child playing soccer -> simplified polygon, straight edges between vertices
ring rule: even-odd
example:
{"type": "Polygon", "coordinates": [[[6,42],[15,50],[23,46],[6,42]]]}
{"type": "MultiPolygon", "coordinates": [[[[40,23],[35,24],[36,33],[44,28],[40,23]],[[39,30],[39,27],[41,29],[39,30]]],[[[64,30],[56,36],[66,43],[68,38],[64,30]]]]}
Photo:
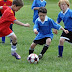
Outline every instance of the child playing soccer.
{"type": "MultiPolygon", "coordinates": [[[[21,0],[13,0],[13,2],[12,6],[7,8],[4,12],[0,20],[0,37],[7,36],[12,40],[11,51],[12,57],[13,55],[16,59],[20,59],[22,57],[16,53],[17,46],[16,48],[17,44],[17,38],[13,31],[9,28],[9,27],[11,23],[15,23],[15,24],[27,27],[31,26],[27,23],[28,24],[25,24],[19,21],[15,18],[14,13],[13,11],[17,11],[16,12],[22,8],[23,6],[23,1],[21,0]]],[[[1,9],[4,7],[2,6],[0,8],[1,9]]]]}
{"type": "Polygon", "coordinates": [[[37,18],[35,22],[34,29],[33,29],[35,34],[37,34],[37,35],[34,40],[29,49],[29,54],[33,53],[35,46],[38,44],[42,45],[45,44],[40,54],[39,55],[39,59],[41,59],[42,58],[44,54],[47,50],[50,44],[53,37],[52,28],[54,28],[58,30],[62,29],[60,30],[63,30],[67,35],[68,31],[69,30],[66,30],[61,26],[55,23],[51,18],[47,17],[47,9],[44,7],[40,7],[38,11],[38,13],[39,17],[37,18]]]}
{"type": "MultiPolygon", "coordinates": [[[[58,51],[59,53],[58,57],[62,57],[63,49],[64,45],[63,47],[65,41],[70,42],[68,43],[72,43],[72,11],[69,7],[69,0],[59,0],[58,5],[62,11],[58,14],[57,23],[58,24],[62,21],[63,21],[65,28],[65,29],[69,31],[69,33],[67,34],[63,31],[59,41],[58,51]]],[[[53,32],[57,34],[57,30],[53,30],[55,31],[53,32]]]]}
{"type": "MultiPolygon", "coordinates": [[[[14,0],[0,0],[0,6],[11,6],[13,1],[14,0]]],[[[6,7],[2,10],[5,10],[1,12],[1,9],[0,12],[0,16],[2,16],[3,12],[8,8],[6,7]]],[[[2,37],[2,42],[4,45],[5,41],[5,37],[2,37]]],[[[11,30],[14,30],[12,28],[13,24],[11,24],[10,27],[11,30]]],[[[12,41],[10,38],[10,43],[12,41]]]]}
{"type": "Polygon", "coordinates": [[[35,25],[35,21],[38,17],[38,9],[41,7],[45,7],[46,5],[46,1],[44,0],[34,0],[31,8],[32,8],[33,11],[34,9],[33,21],[33,22],[35,25]]]}

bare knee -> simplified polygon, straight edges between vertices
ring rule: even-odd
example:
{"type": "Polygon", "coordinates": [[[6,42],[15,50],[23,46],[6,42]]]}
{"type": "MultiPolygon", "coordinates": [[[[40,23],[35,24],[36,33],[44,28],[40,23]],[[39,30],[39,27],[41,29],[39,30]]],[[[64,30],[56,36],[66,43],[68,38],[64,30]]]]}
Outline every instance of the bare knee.
{"type": "Polygon", "coordinates": [[[49,37],[46,41],[46,44],[49,45],[50,45],[51,41],[51,39],[49,37]]]}
{"type": "Polygon", "coordinates": [[[35,48],[36,44],[34,43],[32,43],[30,47],[31,48],[35,48]]]}
{"type": "Polygon", "coordinates": [[[11,37],[10,35],[10,38],[14,44],[15,43],[17,42],[17,38],[15,34],[14,33],[11,37]]]}
{"type": "Polygon", "coordinates": [[[13,39],[14,40],[15,40],[16,42],[17,38],[15,35],[13,39]]]}
{"type": "Polygon", "coordinates": [[[66,39],[60,38],[59,43],[59,45],[63,45],[65,40],[66,39]]]}

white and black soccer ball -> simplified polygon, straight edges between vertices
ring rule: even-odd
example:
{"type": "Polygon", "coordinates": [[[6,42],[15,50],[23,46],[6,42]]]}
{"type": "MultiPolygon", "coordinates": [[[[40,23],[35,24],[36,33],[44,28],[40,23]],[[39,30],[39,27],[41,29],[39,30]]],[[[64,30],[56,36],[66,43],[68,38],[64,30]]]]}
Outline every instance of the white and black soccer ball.
{"type": "Polygon", "coordinates": [[[30,54],[27,58],[27,60],[30,64],[34,64],[32,63],[37,64],[39,62],[39,58],[37,54],[32,54],[34,53],[30,54]]]}

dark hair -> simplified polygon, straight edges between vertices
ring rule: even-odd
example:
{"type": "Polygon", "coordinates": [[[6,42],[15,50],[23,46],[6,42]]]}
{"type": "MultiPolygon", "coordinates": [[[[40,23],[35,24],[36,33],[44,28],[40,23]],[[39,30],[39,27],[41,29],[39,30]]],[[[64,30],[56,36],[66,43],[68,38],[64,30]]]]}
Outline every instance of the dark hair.
{"type": "Polygon", "coordinates": [[[43,13],[47,13],[47,9],[44,7],[40,7],[38,10],[38,14],[39,12],[43,13]]]}
{"type": "Polygon", "coordinates": [[[22,0],[13,0],[13,4],[12,2],[13,6],[15,4],[17,6],[23,6],[24,4],[22,0]]]}

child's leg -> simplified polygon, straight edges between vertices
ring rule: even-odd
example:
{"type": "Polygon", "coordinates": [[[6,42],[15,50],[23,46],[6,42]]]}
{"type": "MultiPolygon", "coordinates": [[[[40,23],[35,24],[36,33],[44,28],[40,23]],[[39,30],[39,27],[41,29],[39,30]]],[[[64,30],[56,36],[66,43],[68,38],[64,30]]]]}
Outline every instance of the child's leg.
{"type": "Polygon", "coordinates": [[[33,53],[34,51],[34,49],[37,44],[33,43],[32,43],[29,49],[29,54],[33,53]]]}
{"type": "Polygon", "coordinates": [[[12,24],[10,26],[10,28],[13,32],[12,26],[14,25],[12,24]]]}
{"type": "Polygon", "coordinates": [[[2,43],[5,43],[5,37],[2,37],[2,43]]]}
{"type": "Polygon", "coordinates": [[[12,40],[10,38],[10,44],[12,44],[12,40]]]}
{"type": "MultiPolygon", "coordinates": [[[[10,28],[13,32],[13,27],[12,29],[13,25],[12,23],[10,26],[10,28]]],[[[10,38],[10,43],[12,43],[12,40],[10,38]]]]}
{"type": "Polygon", "coordinates": [[[58,46],[58,50],[59,54],[58,57],[62,57],[63,50],[63,46],[58,45],[60,46],[58,46]]]}
{"type": "Polygon", "coordinates": [[[65,39],[64,38],[60,38],[58,49],[59,54],[58,57],[62,57],[63,50],[63,46],[65,39]]]}
{"type": "Polygon", "coordinates": [[[39,55],[39,59],[41,59],[44,54],[47,50],[51,42],[51,39],[49,37],[46,41],[46,43],[43,48],[40,54],[39,55]]]}
{"type": "Polygon", "coordinates": [[[17,44],[17,39],[15,34],[14,34],[10,36],[10,39],[12,39],[11,51],[12,57],[13,55],[16,59],[20,59],[21,58],[20,55],[19,55],[16,53],[17,47],[16,48],[17,44]]]}

